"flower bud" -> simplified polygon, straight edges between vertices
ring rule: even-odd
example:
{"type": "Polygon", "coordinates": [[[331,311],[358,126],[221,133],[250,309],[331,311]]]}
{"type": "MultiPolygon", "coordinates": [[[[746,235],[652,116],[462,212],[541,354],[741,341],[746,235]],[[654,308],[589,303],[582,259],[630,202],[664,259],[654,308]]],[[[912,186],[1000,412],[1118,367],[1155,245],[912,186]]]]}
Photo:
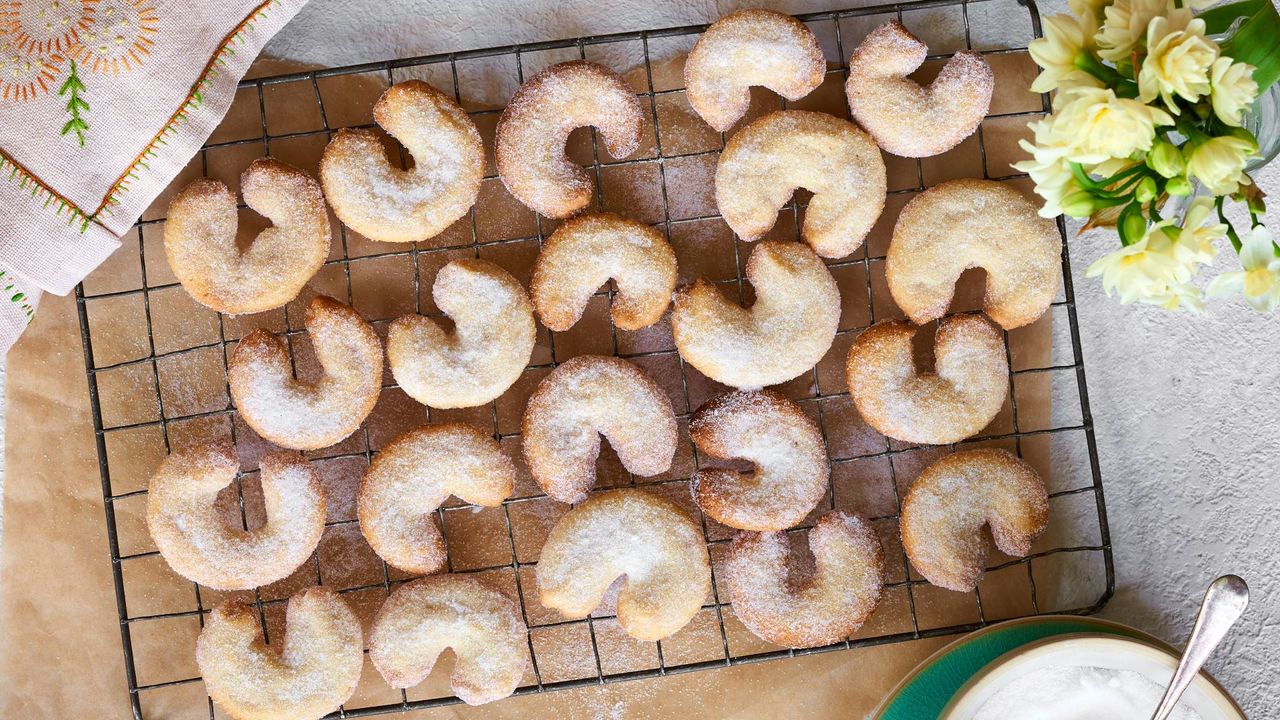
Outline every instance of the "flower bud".
{"type": "Polygon", "coordinates": [[[1141,203],[1145,203],[1149,202],[1156,197],[1158,190],[1155,180],[1149,176],[1145,176],[1137,185],[1134,191],[1134,195],[1136,200],[1141,203]]]}
{"type": "Polygon", "coordinates": [[[1156,143],[1148,154],[1146,164],[1162,176],[1166,178],[1172,178],[1183,174],[1185,167],[1185,161],[1180,151],[1173,145],[1165,140],[1161,140],[1156,143]]]}
{"type": "Polygon", "coordinates": [[[1147,227],[1147,221],[1144,215],[1140,212],[1125,212],[1120,219],[1120,225],[1118,228],[1122,238],[1126,238],[1126,243],[1131,243],[1141,239],[1145,235],[1147,227]]]}
{"type": "Polygon", "coordinates": [[[1063,213],[1071,217],[1080,218],[1084,218],[1089,216],[1095,211],[1095,204],[1093,196],[1085,190],[1079,190],[1066,195],[1060,203],[1063,213]]]}
{"type": "Polygon", "coordinates": [[[1184,177],[1175,177],[1170,179],[1166,185],[1166,190],[1170,195],[1183,196],[1190,194],[1192,188],[1190,182],[1184,177]]]}
{"type": "Polygon", "coordinates": [[[1265,214],[1266,210],[1264,199],[1261,193],[1254,193],[1247,196],[1247,205],[1249,212],[1255,215],[1260,215],[1265,214]]]}

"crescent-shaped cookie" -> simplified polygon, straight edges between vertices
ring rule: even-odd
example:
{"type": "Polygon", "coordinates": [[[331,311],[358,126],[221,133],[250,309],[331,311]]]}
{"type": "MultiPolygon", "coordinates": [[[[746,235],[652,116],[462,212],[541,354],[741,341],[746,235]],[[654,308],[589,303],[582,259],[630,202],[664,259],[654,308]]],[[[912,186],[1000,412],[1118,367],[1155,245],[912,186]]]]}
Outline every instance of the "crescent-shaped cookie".
{"type": "Polygon", "coordinates": [[[435,320],[419,315],[405,315],[392,322],[388,330],[387,352],[393,377],[405,392],[426,406],[445,409],[479,406],[498,397],[519,378],[529,361],[537,337],[531,302],[519,281],[497,265],[480,259],[461,259],[450,262],[438,272],[431,291],[437,307],[453,321],[453,331],[446,331],[435,320]]]}
{"type": "Polygon", "coordinates": [[[328,588],[312,587],[288,599],[284,639],[274,638],[270,647],[263,641],[258,615],[252,606],[235,600],[223,602],[210,613],[197,640],[195,655],[207,693],[234,720],[316,720],[337,709],[353,695],[360,679],[364,657],[361,622],[338,595],[328,588]]]}
{"type": "Polygon", "coordinates": [[[820,258],[800,242],[761,242],[752,252],[744,274],[755,290],[755,302],[749,309],[728,298],[713,284],[700,278],[692,287],[676,291],[671,319],[673,334],[680,356],[709,378],[736,388],[755,388],[782,383],[812,369],[831,347],[839,322],[840,296],[834,279],[820,258]]]}
{"type": "Polygon", "coordinates": [[[190,297],[213,310],[228,314],[255,313],[280,307],[292,300],[323,264],[329,253],[331,230],[324,196],[318,183],[305,172],[271,158],[255,160],[241,175],[241,189],[247,205],[271,221],[272,227],[262,230],[243,253],[237,246],[238,212],[235,197],[222,182],[202,178],[185,187],[170,203],[164,230],[164,247],[170,268],[190,297]]]}
{"type": "Polygon", "coordinates": [[[357,512],[362,532],[374,551],[390,565],[412,574],[428,574],[440,570],[446,562],[446,546],[432,516],[450,495],[455,495],[467,503],[492,507],[500,505],[511,493],[516,473],[515,466],[492,437],[465,423],[442,423],[429,425],[398,435],[375,456],[363,476],[357,496],[357,512]]]}
{"type": "Polygon", "coordinates": [[[820,500],[831,476],[825,446],[819,427],[794,403],[775,390],[747,391],[737,390],[715,397],[699,408],[690,421],[690,433],[693,442],[704,455],[750,461],[755,469],[748,473],[722,468],[701,468],[692,480],[694,499],[705,514],[722,524],[736,528],[757,531],[781,530],[799,524],[820,500]]]}
{"type": "Polygon", "coordinates": [[[976,130],[988,111],[994,86],[994,74],[985,60],[976,53],[961,51],[950,58],[929,86],[922,87],[908,77],[927,60],[928,48],[897,21],[891,21],[870,32],[850,58],[846,92],[853,118],[874,137],[881,148],[901,157],[925,157],[939,154],[957,145],[976,130]]]}
{"type": "Polygon", "coordinates": [[[496,163],[501,179],[511,194],[526,206],[547,217],[563,219],[586,207],[592,199],[593,183],[590,175],[566,156],[565,147],[570,132],[578,127],[595,126],[609,154],[618,160],[638,150],[641,137],[643,113],[635,94],[621,77],[600,65],[585,61],[571,61],[550,66],[521,85],[502,114],[497,124],[496,163]]]}
{"type": "Polygon", "coordinates": [[[637,330],[657,322],[667,310],[676,282],[677,260],[673,250],[661,232],[651,226],[610,213],[577,216],[565,222],[544,243],[534,267],[530,291],[533,302],[544,325],[554,331],[566,331],[580,319],[593,293],[611,278],[617,284],[617,291],[612,300],[611,316],[615,327],[625,330],[637,330]]]}
{"type": "Polygon", "coordinates": [[[1025,556],[1031,551],[1032,545],[1047,527],[1049,515],[1047,492],[1042,480],[1032,467],[1007,451],[995,449],[978,449],[959,452],[943,457],[926,468],[913,483],[902,503],[901,530],[904,549],[914,568],[932,584],[955,591],[973,591],[985,571],[987,544],[981,528],[988,525],[997,548],[1008,555],[1025,556]]]}
{"type": "Polygon", "coordinates": [[[653,476],[669,469],[677,446],[677,427],[673,408],[665,392],[638,367],[618,357],[578,356],[563,363],[542,380],[530,398],[522,420],[522,445],[524,458],[534,480],[552,498],[569,504],[583,501],[596,481],[596,462],[604,435],[628,472],[643,476],[653,476]]]}
{"type": "Polygon", "coordinates": [[[914,360],[912,342],[917,328],[906,322],[888,321],[877,323],[858,335],[847,356],[846,371],[849,390],[860,415],[872,427],[888,437],[910,443],[933,444],[952,444],[978,433],[997,416],[1008,393],[1008,364],[1003,336],[990,322],[978,315],[953,315],[939,321],[935,341],[935,372],[919,373],[914,360]]]}
{"type": "Polygon", "coordinates": [[[710,589],[711,575],[707,550],[699,526],[673,502],[641,490],[619,490],[596,495],[566,513],[552,529],[542,549],[536,572],[541,603],[570,619],[584,618],[600,603],[607,589],[620,577],[626,576],[617,595],[617,618],[625,633],[639,640],[656,641],[677,632],[698,612],[710,589]]]}
{"type": "Polygon", "coordinates": [[[886,257],[887,284],[896,304],[918,325],[943,317],[952,300],[956,283],[964,269],[980,267],[986,270],[985,313],[1008,330],[1035,322],[1050,306],[1060,286],[1062,240],[1053,221],[1039,216],[1035,205],[1014,188],[1002,183],[975,178],[945,182],[927,190],[911,200],[900,213],[886,257]]]}
{"type": "Polygon", "coordinates": [[[336,444],[354,432],[373,409],[381,389],[382,371],[382,344],[373,329],[353,309],[326,296],[316,296],[307,308],[305,322],[315,354],[325,373],[316,382],[303,382],[293,377],[287,349],[283,343],[266,329],[255,330],[240,341],[229,360],[229,385],[232,398],[242,419],[263,438],[282,447],[298,450],[313,450],[336,444]]]}
{"type": "Polygon", "coordinates": [[[473,121],[453,99],[420,80],[410,80],[390,86],[373,107],[374,120],[390,135],[403,144],[415,163],[412,169],[402,170],[390,163],[378,132],[371,129],[340,129],[324,151],[319,172],[326,196],[337,217],[350,228],[375,241],[404,243],[422,241],[438,235],[468,212],[477,198],[484,172],[485,160],[481,137],[473,121]]]}
{"type": "Polygon", "coordinates": [[[410,688],[422,682],[430,673],[440,655],[451,648],[456,659],[450,681],[453,692],[468,705],[481,705],[513,694],[528,665],[527,629],[513,600],[469,575],[447,574],[419,579],[397,588],[386,600],[373,621],[369,641],[369,656],[376,669],[393,688],[410,688]]]}
{"type": "Polygon", "coordinates": [[[171,453],[161,464],[149,484],[146,521],[160,554],[175,572],[203,586],[219,590],[247,590],[285,578],[306,561],[318,545],[324,529],[326,505],[318,476],[308,462],[294,453],[273,453],[260,459],[260,478],[267,523],[248,531],[229,528],[214,503],[219,492],[233,482],[241,465],[230,443],[219,442],[200,445],[171,453]]]}
{"type": "Polygon", "coordinates": [[[684,76],[688,100],[695,111],[718,132],[727,132],[747,111],[750,104],[750,86],[764,86],[791,101],[799,100],[821,85],[826,69],[826,62],[817,38],[807,26],[790,16],[763,9],[744,9],[721,17],[702,34],[688,55],[684,67],[684,76]]]}
{"type": "Polygon", "coordinates": [[[841,512],[831,512],[822,516],[807,536],[816,566],[813,576],[802,584],[794,583],[790,577],[790,549],[786,532],[740,533],[732,541],[725,577],[735,613],[754,634],[774,644],[796,648],[816,647],[841,642],[858,629],[873,613],[879,601],[884,583],[884,559],[881,544],[875,530],[862,518],[841,512]]]}
{"type": "Polygon", "coordinates": [[[853,123],[822,113],[794,110],[772,112],[748,125],[730,138],[718,161],[715,177],[716,205],[731,228],[745,241],[759,240],[774,226],[779,211],[799,187],[814,193],[804,213],[802,236],[818,255],[829,258],[843,258],[858,249],[883,210],[887,185],[885,163],[874,141],[853,123]]]}

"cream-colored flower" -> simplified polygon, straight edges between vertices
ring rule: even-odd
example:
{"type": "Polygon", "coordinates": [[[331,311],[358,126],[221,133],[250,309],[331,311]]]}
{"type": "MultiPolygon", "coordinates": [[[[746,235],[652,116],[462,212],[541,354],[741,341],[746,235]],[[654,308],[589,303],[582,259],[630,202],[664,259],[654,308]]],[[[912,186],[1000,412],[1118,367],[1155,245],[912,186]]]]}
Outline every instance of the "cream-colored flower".
{"type": "Polygon", "coordinates": [[[1090,51],[1093,46],[1093,38],[1097,28],[1096,21],[1092,15],[1079,19],[1066,14],[1057,14],[1045,18],[1043,26],[1043,36],[1032,41],[1027,48],[1034,61],[1043,69],[1030,86],[1033,92],[1049,92],[1061,87],[1092,86],[1101,86],[1102,82],[1075,66],[1080,53],[1090,51]]]}
{"type": "Polygon", "coordinates": [[[1228,226],[1218,221],[1212,199],[1201,196],[1192,201],[1184,215],[1176,244],[1184,251],[1187,261],[1203,264],[1211,264],[1216,257],[1217,249],[1214,243],[1226,236],[1228,226]]]}
{"type": "Polygon", "coordinates": [[[1197,178],[1213,195],[1225,195],[1235,192],[1241,184],[1250,184],[1245,168],[1250,158],[1257,154],[1258,149],[1257,145],[1245,139],[1233,136],[1222,136],[1211,138],[1195,146],[1187,162],[1187,175],[1197,178]]]}
{"type": "Polygon", "coordinates": [[[1270,231],[1263,226],[1257,226],[1244,236],[1240,253],[1242,270],[1220,274],[1212,280],[1207,288],[1209,296],[1219,297],[1241,292],[1249,305],[1260,311],[1269,312],[1280,306],[1280,257],[1276,256],[1276,248],[1270,231]]]}
{"type": "Polygon", "coordinates": [[[1118,294],[1120,301],[1125,304],[1136,302],[1157,305],[1171,309],[1185,308],[1197,313],[1203,309],[1200,291],[1190,282],[1197,272],[1197,265],[1206,263],[1203,254],[1172,238],[1166,229],[1172,225],[1171,221],[1162,221],[1150,227],[1141,239],[1107,255],[1092,264],[1085,273],[1087,277],[1101,276],[1104,289],[1109,295],[1118,294]]]}
{"type": "Polygon", "coordinates": [[[1184,8],[1151,20],[1147,30],[1147,53],[1138,76],[1139,96],[1145,102],[1150,102],[1159,97],[1177,115],[1176,96],[1192,102],[1210,92],[1209,71],[1218,54],[1218,45],[1205,37],[1205,22],[1193,17],[1190,11],[1184,8]]]}
{"type": "Polygon", "coordinates": [[[1129,59],[1133,50],[1145,37],[1151,20],[1174,9],[1170,0],[1117,0],[1103,9],[1104,17],[1102,29],[1097,35],[1096,40],[1099,55],[1104,59],[1115,62],[1129,59]]]}
{"type": "Polygon", "coordinates": [[[1164,291],[1143,299],[1141,301],[1150,304],[1157,305],[1168,310],[1186,309],[1194,314],[1201,315],[1205,313],[1204,295],[1200,289],[1190,283],[1171,283],[1165,287],[1164,291]]]}
{"type": "Polygon", "coordinates": [[[1150,150],[1154,139],[1156,126],[1173,124],[1173,118],[1161,109],[1129,98],[1118,98],[1112,89],[1079,87],[1060,92],[1055,100],[1056,111],[1049,117],[1051,125],[1049,133],[1058,145],[1065,146],[1067,160],[1084,164],[1101,163],[1113,158],[1126,158],[1137,152],[1150,150]]]}
{"type": "Polygon", "coordinates": [[[1232,126],[1240,126],[1243,111],[1254,101],[1258,93],[1258,86],[1253,78],[1254,66],[1244,63],[1233,62],[1229,57],[1221,57],[1213,62],[1210,75],[1211,99],[1214,112],[1221,121],[1232,126]]]}

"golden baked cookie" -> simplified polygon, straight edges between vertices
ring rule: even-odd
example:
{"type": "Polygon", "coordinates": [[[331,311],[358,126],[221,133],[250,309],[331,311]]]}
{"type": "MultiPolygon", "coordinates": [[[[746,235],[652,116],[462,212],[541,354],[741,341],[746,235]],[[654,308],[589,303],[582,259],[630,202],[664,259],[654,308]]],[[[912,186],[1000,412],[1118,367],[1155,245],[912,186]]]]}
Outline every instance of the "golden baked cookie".
{"type": "Polygon", "coordinates": [[[842,512],[832,512],[822,515],[807,536],[817,569],[807,581],[798,584],[791,575],[790,551],[787,533],[779,531],[764,533],[740,532],[732,542],[726,569],[725,579],[735,614],[754,634],[774,644],[795,648],[818,647],[843,641],[863,625],[878,605],[884,583],[884,558],[880,541],[873,528],[862,518],[842,512]]]}
{"type": "Polygon", "coordinates": [[[361,530],[372,549],[391,566],[413,574],[430,574],[445,567],[446,548],[434,517],[436,511],[452,494],[470,504],[494,507],[510,496],[516,475],[515,467],[494,438],[473,426],[462,423],[441,423],[428,425],[399,435],[374,456],[361,481],[357,497],[357,511],[361,530]]]}
{"type": "Polygon", "coordinates": [[[886,436],[906,442],[937,445],[955,443],[979,432],[997,416],[1009,391],[1009,371],[1004,341],[1000,331],[979,315],[953,315],[940,320],[935,339],[935,372],[921,373],[916,367],[911,341],[918,329],[905,321],[886,321],[875,324],[857,336],[847,356],[846,369],[848,386],[858,412],[870,426],[886,436]]]}
{"type": "Polygon", "coordinates": [[[758,244],[751,254],[744,274],[755,290],[755,303],[748,308],[726,297],[717,286],[701,278],[691,287],[676,291],[671,319],[674,340],[681,357],[709,378],[736,388],[758,388],[785,382],[813,368],[830,347],[839,324],[840,294],[829,270],[815,253],[802,243],[769,241],[758,244]]]}
{"type": "Polygon", "coordinates": [[[402,170],[390,161],[378,131],[371,129],[339,129],[324,151],[319,172],[326,197],[340,220],[355,231],[375,241],[408,243],[433,238],[465,215],[476,201],[484,171],[485,160],[481,137],[473,121],[453,99],[422,81],[409,80],[390,86],[373,107],[373,116],[379,126],[402,144],[414,161],[412,169],[402,170]]]}
{"type": "Polygon", "coordinates": [[[625,489],[595,495],[566,513],[550,531],[535,571],[542,605],[560,612],[567,620],[586,617],[601,601],[606,591],[619,577],[626,576],[617,595],[617,618],[625,633],[639,640],[654,641],[670,636],[689,622],[701,607],[710,589],[711,575],[708,555],[701,529],[677,504],[646,491],[625,489]]]}
{"type": "Polygon", "coordinates": [[[956,283],[964,269],[980,267],[986,271],[984,312],[1003,327],[1009,330],[1032,323],[1049,308],[1060,287],[1062,240],[1053,221],[1038,216],[1037,206],[1008,184],[978,179],[961,179],[938,184],[915,197],[901,210],[886,257],[886,277],[894,301],[917,325],[942,317],[951,303],[956,283]]]}
{"type": "Polygon", "coordinates": [[[528,401],[522,420],[522,451],[531,475],[548,496],[565,503],[578,503],[586,498],[596,479],[596,465],[601,445],[600,435],[605,436],[625,468],[636,475],[651,476],[669,470],[677,444],[677,427],[673,408],[665,392],[638,367],[618,357],[577,356],[559,365],[542,380],[528,401]]]}
{"type": "Polygon", "coordinates": [[[273,637],[270,647],[263,641],[258,615],[252,606],[234,600],[221,603],[209,615],[197,640],[195,656],[206,690],[215,703],[234,720],[316,720],[333,711],[353,695],[360,679],[364,657],[361,622],[336,593],[325,587],[311,587],[290,598],[287,608],[284,639],[273,637]]]}
{"type": "Polygon", "coordinates": [[[749,391],[736,390],[720,395],[701,406],[690,419],[691,439],[704,456],[751,461],[755,469],[748,473],[723,468],[703,467],[692,478],[693,498],[707,516],[726,526],[753,531],[782,530],[800,523],[823,496],[831,474],[826,449],[819,427],[794,403],[775,390],[749,391]]]}
{"type": "Polygon", "coordinates": [[[750,86],[764,86],[791,101],[799,100],[821,85],[826,68],[826,62],[817,38],[807,26],[790,16],[764,9],[744,9],[721,17],[700,36],[685,61],[684,76],[688,101],[695,111],[718,132],[727,132],[747,111],[750,104],[750,86]]]}
{"type": "Polygon", "coordinates": [[[316,382],[305,382],[294,378],[286,346],[267,329],[255,330],[240,341],[229,360],[229,385],[232,398],[242,419],[263,438],[282,447],[298,450],[319,449],[338,443],[355,431],[372,410],[380,393],[382,377],[382,344],[372,328],[353,309],[327,296],[316,296],[307,307],[305,321],[313,350],[325,373],[316,382]]]}
{"type": "Polygon", "coordinates": [[[249,590],[287,577],[311,557],[323,533],[327,507],[317,474],[307,461],[294,453],[273,453],[260,459],[260,479],[267,523],[252,530],[231,529],[215,505],[218,493],[234,481],[241,466],[233,447],[227,442],[213,442],[175,451],[164,460],[149,482],[146,521],[151,535],[161,555],[175,572],[205,587],[218,590],[249,590]]]}
{"type": "Polygon", "coordinates": [[[566,331],[580,319],[592,295],[612,278],[618,290],[612,300],[611,317],[616,328],[634,331],[658,322],[669,306],[676,282],[677,260],[673,250],[660,231],[653,227],[612,213],[601,213],[575,217],[565,222],[544,242],[534,267],[530,293],[542,323],[554,331],[566,331]]]}
{"type": "Polygon", "coordinates": [[[551,66],[525,82],[514,95],[498,121],[496,144],[496,164],[503,183],[512,195],[526,206],[547,217],[565,218],[581,210],[591,202],[594,184],[592,176],[566,156],[565,147],[570,132],[578,127],[594,126],[610,156],[620,160],[636,151],[640,143],[643,119],[642,108],[631,88],[615,73],[597,64],[585,61],[571,61],[551,66]]]}
{"type": "Polygon", "coordinates": [[[256,159],[240,176],[245,204],[271,221],[272,226],[261,231],[248,248],[241,252],[237,244],[238,211],[235,196],[218,180],[200,179],[185,187],[170,203],[164,230],[164,245],[168,264],[184,289],[198,302],[218,312],[233,314],[262,312],[287,304],[319,270],[329,254],[331,230],[323,193],[318,183],[309,174],[271,158],[256,159]]]}
{"type": "Polygon", "coordinates": [[[532,306],[522,285],[506,271],[489,261],[466,258],[452,261],[438,272],[431,292],[436,305],[454,324],[448,332],[433,319],[417,314],[403,316],[392,322],[388,330],[387,353],[394,379],[407,394],[427,406],[441,409],[479,406],[497,398],[519,378],[528,363],[536,341],[536,328],[532,306]]]}
{"type": "Polygon", "coordinates": [[[988,551],[982,527],[988,525],[996,547],[1008,555],[1024,556],[1031,552],[1033,543],[1046,529],[1049,518],[1048,496],[1043,481],[1032,467],[1011,453],[1003,450],[985,448],[959,452],[943,457],[927,467],[912,484],[902,504],[900,521],[903,546],[913,568],[934,585],[956,591],[973,591],[983,575],[988,551]]]}
{"type": "Polygon", "coordinates": [[[514,692],[529,665],[526,627],[514,602],[500,592],[489,587],[472,575],[446,574],[418,579],[396,589],[385,601],[374,620],[369,637],[369,656],[375,668],[394,689],[415,687],[430,674],[439,656],[447,649],[452,650],[455,658],[449,685],[457,696],[469,705],[479,705],[509,696],[514,692]]]}
{"type": "Polygon", "coordinates": [[[905,157],[924,157],[937,155],[957,145],[976,130],[988,111],[994,86],[994,74],[985,60],[977,53],[961,51],[951,57],[928,87],[922,87],[908,76],[923,64],[928,54],[928,48],[895,19],[873,30],[852,54],[846,88],[850,110],[855,120],[873,136],[881,148],[893,154],[905,157]]]}
{"type": "Polygon", "coordinates": [[[876,143],[853,123],[822,113],[794,110],[775,111],[751,123],[730,138],[718,160],[715,178],[716,205],[726,222],[745,241],[759,240],[775,225],[778,214],[799,187],[814,193],[803,215],[802,238],[823,258],[843,258],[858,249],[884,209],[887,185],[885,164],[876,143]]]}

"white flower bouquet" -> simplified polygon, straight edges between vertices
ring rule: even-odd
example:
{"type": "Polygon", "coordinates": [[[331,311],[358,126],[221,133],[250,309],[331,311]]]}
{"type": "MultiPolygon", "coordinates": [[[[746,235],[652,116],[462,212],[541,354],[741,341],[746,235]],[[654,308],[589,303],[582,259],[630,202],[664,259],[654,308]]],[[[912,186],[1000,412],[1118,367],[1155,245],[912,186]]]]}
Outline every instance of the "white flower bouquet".
{"type": "Polygon", "coordinates": [[[1264,209],[1263,196],[1245,170],[1260,154],[1259,141],[1244,125],[1258,97],[1280,77],[1280,17],[1270,0],[1247,0],[1192,14],[1199,0],[1069,0],[1072,13],[1046,17],[1044,37],[1031,42],[1029,52],[1042,70],[1031,86],[1034,92],[1054,92],[1051,114],[1029,125],[1034,140],[1020,143],[1032,157],[1013,166],[1031,176],[1044,203],[1041,215],[1089,218],[1088,226],[1115,226],[1122,247],[1093,263],[1086,275],[1100,276],[1108,294],[1118,294],[1122,303],[1140,302],[1203,312],[1205,294],[1213,296],[1241,293],[1251,306],[1268,312],[1280,305],[1280,248],[1258,218],[1264,209]],[[1202,266],[1214,263],[1217,243],[1226,238],[1240,258],[1242,271],[1218,274],[1203,291],[1193,282],[1202,266]],[[1227,198],[1247,206],[1252,227],[1242,235],[1228,219],[1223,207],[1227,198]],[[1169,198],[1187,198],[1175,213],[1169,198]]]}

